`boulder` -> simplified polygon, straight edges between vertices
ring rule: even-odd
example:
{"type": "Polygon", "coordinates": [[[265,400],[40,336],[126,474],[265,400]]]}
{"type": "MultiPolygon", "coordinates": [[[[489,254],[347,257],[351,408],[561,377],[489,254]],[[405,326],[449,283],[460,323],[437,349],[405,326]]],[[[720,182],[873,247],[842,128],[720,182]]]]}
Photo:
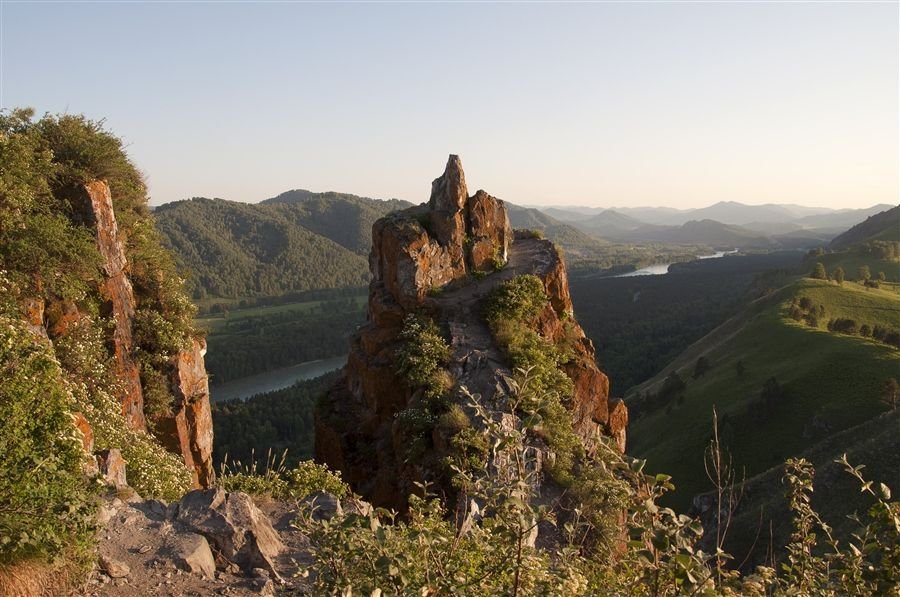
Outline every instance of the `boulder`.
{"type": "Polygon", "coordinates": [[[214,579],[216,569],[215,560],[207,539],[202,535],[194,533],[183,533],[170,536],[168,547],[175,562],[183,570],[201,575],[208,579],[214,579]]]}
{"type": "Polygon", "coordinates": [[[242,492],[227,493],[221,488],[191,491],[179,503],[176,520],[190,530],[203,535],[224,558],[248,572],[254,568],[263,568],[276,575],[275,560],[284,547],[270,521],[255,505],[250,497],[242,492]]]}
{"type": "Polygon", "coordinates": [[[301,505],[304,509],[309,511],[314,520],[329,520],[334,517],[343,515],[343,510],[339,498],[331,493],[323,491],[318,491],[306,497],[302,500],[301,505]]]}
{"type": "Polygon", "coordinates": [[[114,448],[97,452],[96,457],[100,475],[108,485],[118,488],[127,487],[126,468],[126,464],[119,449],[114,448]]]}
{"type": "Polygon", "coordinates": [[[109,185],[104,181],[93,181],[84,186],[96,230],[96,245],[101,256],[105,276],[101,285],[101,293],[108,303],[115,326],[112,337],[114,347],[116,376],[120,381],[121,390],[118,397],[125,417],[130,427],[137,430],[146,430],[143,408],[143,396],[140,378],[140,370],[134,356],[133,324],[136,306],[132,284],[127,274],[128,266],[123,244],[120,239],[109,185]]]}

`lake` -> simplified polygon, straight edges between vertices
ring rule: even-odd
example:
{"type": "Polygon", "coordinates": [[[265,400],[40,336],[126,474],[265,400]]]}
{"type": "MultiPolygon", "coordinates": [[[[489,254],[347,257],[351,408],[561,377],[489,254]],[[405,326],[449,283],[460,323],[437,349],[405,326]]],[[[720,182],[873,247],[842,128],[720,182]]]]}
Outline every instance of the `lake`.
{"type": "MultiPolygon", "coordinates": [[[[664,275],[668,273],[669,266],[673,264],[671,263],[653,265],[630,272],[611,276],[616,278],[652,275],[664,275]]],[[[709,255],[696,256],[696,259],[700,260],[720,258],[726,255],[736,253],[739,249],[735,249],[730,251],[719,251],[709,255]]]]}
{"type": "Polygon", "coordinates": [[[256,394],[278,390],[288,387],[299,381],[311,379],[342,367],[346,364],[347,356],[342,356],[302,363],[234,380],[210,387],[211,401],[216,402],[235,399],[247,399],[256,394]]]}

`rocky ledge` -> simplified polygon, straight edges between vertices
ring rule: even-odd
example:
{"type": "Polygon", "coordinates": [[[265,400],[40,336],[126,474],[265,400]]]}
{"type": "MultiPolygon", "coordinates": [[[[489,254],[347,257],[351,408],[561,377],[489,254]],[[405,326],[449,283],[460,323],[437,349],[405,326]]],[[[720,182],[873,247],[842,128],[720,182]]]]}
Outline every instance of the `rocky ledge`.
{"type": "MultiPolygon", "coordinates": [[[[451,155],[443,175],[433,182],[429,203],[384,217],[374,224],[370,267],[373,277],[370,287],[367,323],[354,335],[343,377],[329,392],[316,411],[316,458],[337,469],[356,491],[377,505],[405,509],[407,496],[422,482],[443,483],[440,467],[449,438],[433,437],[434,451],[415,461],[406,457],[397,415],[420,399],[421,388],[408,388],[397,370],[396,355],[404,319],[410,313],[427,314],[440,326],[452,350],[450,401],[466,405],[465,389],[488,400],[502,417],[506,398],[512,390],[513,373],[481,316],[482,302],[499,283],[527,273],[539,277],[550,300],[539,317],[538,330],[544,338],[559,345],[565,340],[575,354],[563,370],[573,380],[574,394],[569,401],[574,427],[589,454],[596,449],[600,435],[611,436],[623,452],[628,416],[623,402],[609,400],[609,379],[596,365],[593,345],[574,320],[563,254],[552,243],[522,232],[513,235],[504,203],[481,190],[469,197],[460,158],[451,155]]],[[[534,446],[537,464],[553,456],[540,441],[534,446]]]]}

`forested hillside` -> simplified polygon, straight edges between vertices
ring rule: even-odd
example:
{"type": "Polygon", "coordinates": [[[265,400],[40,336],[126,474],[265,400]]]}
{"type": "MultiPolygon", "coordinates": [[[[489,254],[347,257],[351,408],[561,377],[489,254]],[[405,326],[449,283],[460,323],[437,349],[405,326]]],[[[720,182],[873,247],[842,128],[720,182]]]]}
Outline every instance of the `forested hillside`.
{"type": "Polygon", "coordinates": [[[596,343],[598,363],[609,375],[613,395],[623,395],[634,385],[649,379],[686,348],[738,311],[748,299],[772,284],[763,274],[771,270],[797,272],[802,258],[798,253],[783,252],[766,255],[733,256],[672,265],[668,275],[605,278],[587,274],[571,277],[570,286],[574,304],[586,333],[596,343]]]}
{"type": "Polygon", "coordinates": [[[313,290],[364,286],[368,280],[367,254],[373,220],[405,204],[398,201],[380,201],[339,194],[313,194],[296,190],[259,204],[248,204],[218,199],[199,198],[167,204],[153,211],[158,228],[188,274],[193,297],[211,302],[216,298],[235,299],[278,296],[313,290]]]}
{"type": "Polygon", "coordinates": [[[874,241],[887,241],[900,242],[900,205],[869,217],[832,240],[830,247],[834,249],[842,249],[874,241]]]}

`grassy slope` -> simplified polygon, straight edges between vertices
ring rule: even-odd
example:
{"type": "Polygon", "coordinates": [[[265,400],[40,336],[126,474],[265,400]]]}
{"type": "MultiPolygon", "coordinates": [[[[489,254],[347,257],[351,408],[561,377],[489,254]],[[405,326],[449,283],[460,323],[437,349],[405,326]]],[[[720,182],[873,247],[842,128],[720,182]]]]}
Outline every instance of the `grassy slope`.
{"type": "MultiPolygon", "coordinates": [[[[822,281],[803,279],[730,321],[687,350],[673,365],[688,384],[683,405],[674,405],[669,414],[660,409],[633,423],[629,431],[629,453],[648,459],[649,469],[672,474],[679,490],[672,500],[675,505],[686,508],[692,496],[709,488],[703,468],[703,452],[711,433],[712,410],[715,405],[721,418],[729,417],[721,432],[732,450],[736,466],[746,467],[748,476],[761,473],[831,434],[858,425],[886,410],[878,401],[881,383],[889,376],[900,377],[900,352],[890,347],[864,338],[833,334],[821,329],[815,330],[785,318],[785,306],[795,294],[810,297],[816,305],[825,304],[826,312],[822,325],[831,317],[850,317],[861,323],[879,323],[900,328],[900,296],[895,289],[868,290],[848,282],[842,287],[822,281]],[[756,403],[764,381],[773,376],[785,387],[786,397],[771,413],[764,413],[756,403]],[[698,380],[690,379],[697,356],[706,355],[714,368],[698,380]],[[745,374],[738,379],[734,366],[739,359],[745,364],[745,374]],[[813,425],[816,420],[828,427],[813,425]]],[[[656,389],[671,367],[637,390],[656,389]]]]}
{"type": "Polygon", "coordinates": [[[810,259],[808,263],[810,272],[816,261],[822,262],[830,276],[837,267],[844,269],[846,279],[855,280],[858,276],[859,268],[864,265],[869,266],[872,278],[877,278],[879,272],[884,272],[887,280],[891,282],[900,282],[900,261],[892,261],[876,258],[871,255],[860,254],[857,250],[826,254],[810,259]]]}
{"type": "MultiPolygon", "coordinates": [[[[813,506],[834,529],[839,537],[855,530],[856,525],[846,517],[849,512],[864,513],[872,503],[871,497],[861,493],[858,481],[849,476],[835,460],[845,454],[852,465],[866,464],[862,474],[867,480],[887,484],[895,494],[900,488],[900,409],[888,412],[822,440],[800,455],[815,465],[813,506]]],[[[786,545],[791,532],[789,510],[782,483],[783,467],[778,466],[747,480],[739,508],[736,512],[726,539],[726,551],[736,555],[740,561],[752,550],[752,556],[748,560],[752,565],[764,560],[769,540],[769,526],[765,522],[760,533],[760,520],[771,521],[771,543],[776,546],[786,545]]]]}

